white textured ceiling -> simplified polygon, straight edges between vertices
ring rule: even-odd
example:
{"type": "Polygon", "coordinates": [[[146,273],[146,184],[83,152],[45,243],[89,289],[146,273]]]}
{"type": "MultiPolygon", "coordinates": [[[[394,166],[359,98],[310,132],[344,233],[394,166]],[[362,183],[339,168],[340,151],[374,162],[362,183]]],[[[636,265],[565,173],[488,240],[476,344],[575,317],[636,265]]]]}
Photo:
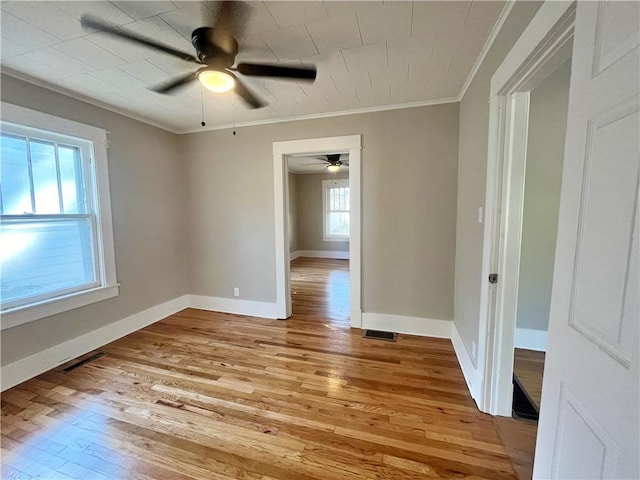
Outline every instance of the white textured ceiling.
{"type": "MultiPolygon", "coordinates": [[[[259,1],[246,2],[252,7],[239,43],[241,49],[236,61],[310,63],[317,64],[318,76],[314,84],[290,81],[244,77],[250,88],[268,102],[268,107],[252,110],[231,94],[204,93],[204,111],[207,128],[350,111],[434,102],[458,97],[503,7],[505,2],[476,1],[301,1],[297,2],[259,1]]],[[[197,81],[175,95],[161,95],[145,88],[193,70],[195,65],[95,32],[87,32],[80,27],[80,16],[86,13],[193,54],[190,38],[191,30],[204,24],[210,3],[195,1],[55,1],[49,2],[1,1],[1,64],[3,71],[81,98],[176,132],[197,131],[201,126],[201,89],[197,81]]]]}

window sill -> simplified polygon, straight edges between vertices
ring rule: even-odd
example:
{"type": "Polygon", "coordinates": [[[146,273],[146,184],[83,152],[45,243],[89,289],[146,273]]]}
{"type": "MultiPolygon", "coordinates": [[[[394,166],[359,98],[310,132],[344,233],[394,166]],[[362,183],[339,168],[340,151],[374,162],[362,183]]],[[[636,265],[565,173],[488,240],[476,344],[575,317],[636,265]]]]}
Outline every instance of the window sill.
{"type": "Polygon", "coordinates": [[[329,237],[325,236],[323,238],[324,241],[339,242],[349,242],[349,236],[340,237],[334,236],[329,237]]]}
{"type": "Polygon", "coordinates": [[[83,291],[52,299],[3,311],[0,315],[0,330],[4,330],[10,328],[43,318],[68,311],[74,309],[117,296],[119,293],[119,284],[116,284],[83,291]]]}

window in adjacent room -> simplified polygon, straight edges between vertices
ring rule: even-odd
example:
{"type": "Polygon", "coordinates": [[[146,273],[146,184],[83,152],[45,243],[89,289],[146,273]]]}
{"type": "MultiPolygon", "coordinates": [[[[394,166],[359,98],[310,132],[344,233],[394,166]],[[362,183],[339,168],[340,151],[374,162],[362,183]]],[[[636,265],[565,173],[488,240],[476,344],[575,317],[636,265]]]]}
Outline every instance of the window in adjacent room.
{"type": "Polygon", "coordinates": [[[350,232],[350,211],[349,182],[347,178],[340,180],[325,180],[322,182],[323,190],[323,202],[324,208],[323,212],[324,228],[323,236],[325,241],[348,241],[350,232]]]}
{"type": "Polygon", "coordinates": [[[3,103],[3,120],[0,126],[0,261],[2,329],[117,295],[106,159],[106,131],[3,103]]]}

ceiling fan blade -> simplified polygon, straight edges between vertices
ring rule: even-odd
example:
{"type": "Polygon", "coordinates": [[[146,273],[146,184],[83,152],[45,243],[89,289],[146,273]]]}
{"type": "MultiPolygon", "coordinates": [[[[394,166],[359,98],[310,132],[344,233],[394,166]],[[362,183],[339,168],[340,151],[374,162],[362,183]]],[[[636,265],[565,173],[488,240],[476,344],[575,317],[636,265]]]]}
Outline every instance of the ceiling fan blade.
{"type": "Polygon", "coordinates": [[[171,55],[182,59],[183,60],[196,63],[200,63],[195,57],[187,53],[173,48],[132,32],[124,30],[117,26],[104,22],[89,15],[83,15],[81,18],[81,23],[83,27],[100,31],[117,38],[125,39],[171,55]]]}
{"type": "Polygon", "coordinates": [[[318,72],[315,66],[311,67],[287,67],[275,65],[244,63],[237,64],[236,70],[243,75],[252,76],[265,76],[297,79],[314,81],[318,72]]]}
{"type": "Polygon", "coordinates": [[[235,79],[235,86],[234,90],[250,107],[255,108],[260,108],[266,105],[263,101],[258,98],[255,94],[250,91],[247,87],[237,76],[233,75],[235,79]]]}
{"type": "Polygon", "coordinates": [[[246,3],[238,1],[222,1],[220,2],[209,2],[212,15],[208,22],[213,28],[210,41],[219,48],[229,54],[234,55],[237,53],[237,44],[235,38],[241,36],[245,21],[250,9],[246,3]]]}
{"type": "Polygon", "coordinates": [[[190,82],[197,79],[197,76],[195,72],[183,76],[177,77],[168,81],[155,86],[150,87],[150,89],[158,93],[166,94],[184,86],[190,82]]]}

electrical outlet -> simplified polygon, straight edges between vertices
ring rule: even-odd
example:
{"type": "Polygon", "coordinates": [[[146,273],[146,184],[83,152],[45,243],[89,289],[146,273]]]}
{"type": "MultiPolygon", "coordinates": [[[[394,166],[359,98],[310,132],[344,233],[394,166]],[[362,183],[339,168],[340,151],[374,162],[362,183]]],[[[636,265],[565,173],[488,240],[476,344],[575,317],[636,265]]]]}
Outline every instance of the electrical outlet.
{"type": "Polygon", "coordinates": [[[472,355],[475,359],[476,355],[476,349],[477,347],[476,342],[474,339],[472,342],[472,355]]]}
{"type": "Polygon", "coordinates": [[[483,221],[483,207],[481,206],[479,207],[478,208],[478,213],[477,220],[480,225],[483,221]]]}
{"type": "Polygon", "coordinates": [[[237,297],[240,295],[239,289],[238,287],[234,287],[233,292],[234,292],[234,296],[237,297]]]}

